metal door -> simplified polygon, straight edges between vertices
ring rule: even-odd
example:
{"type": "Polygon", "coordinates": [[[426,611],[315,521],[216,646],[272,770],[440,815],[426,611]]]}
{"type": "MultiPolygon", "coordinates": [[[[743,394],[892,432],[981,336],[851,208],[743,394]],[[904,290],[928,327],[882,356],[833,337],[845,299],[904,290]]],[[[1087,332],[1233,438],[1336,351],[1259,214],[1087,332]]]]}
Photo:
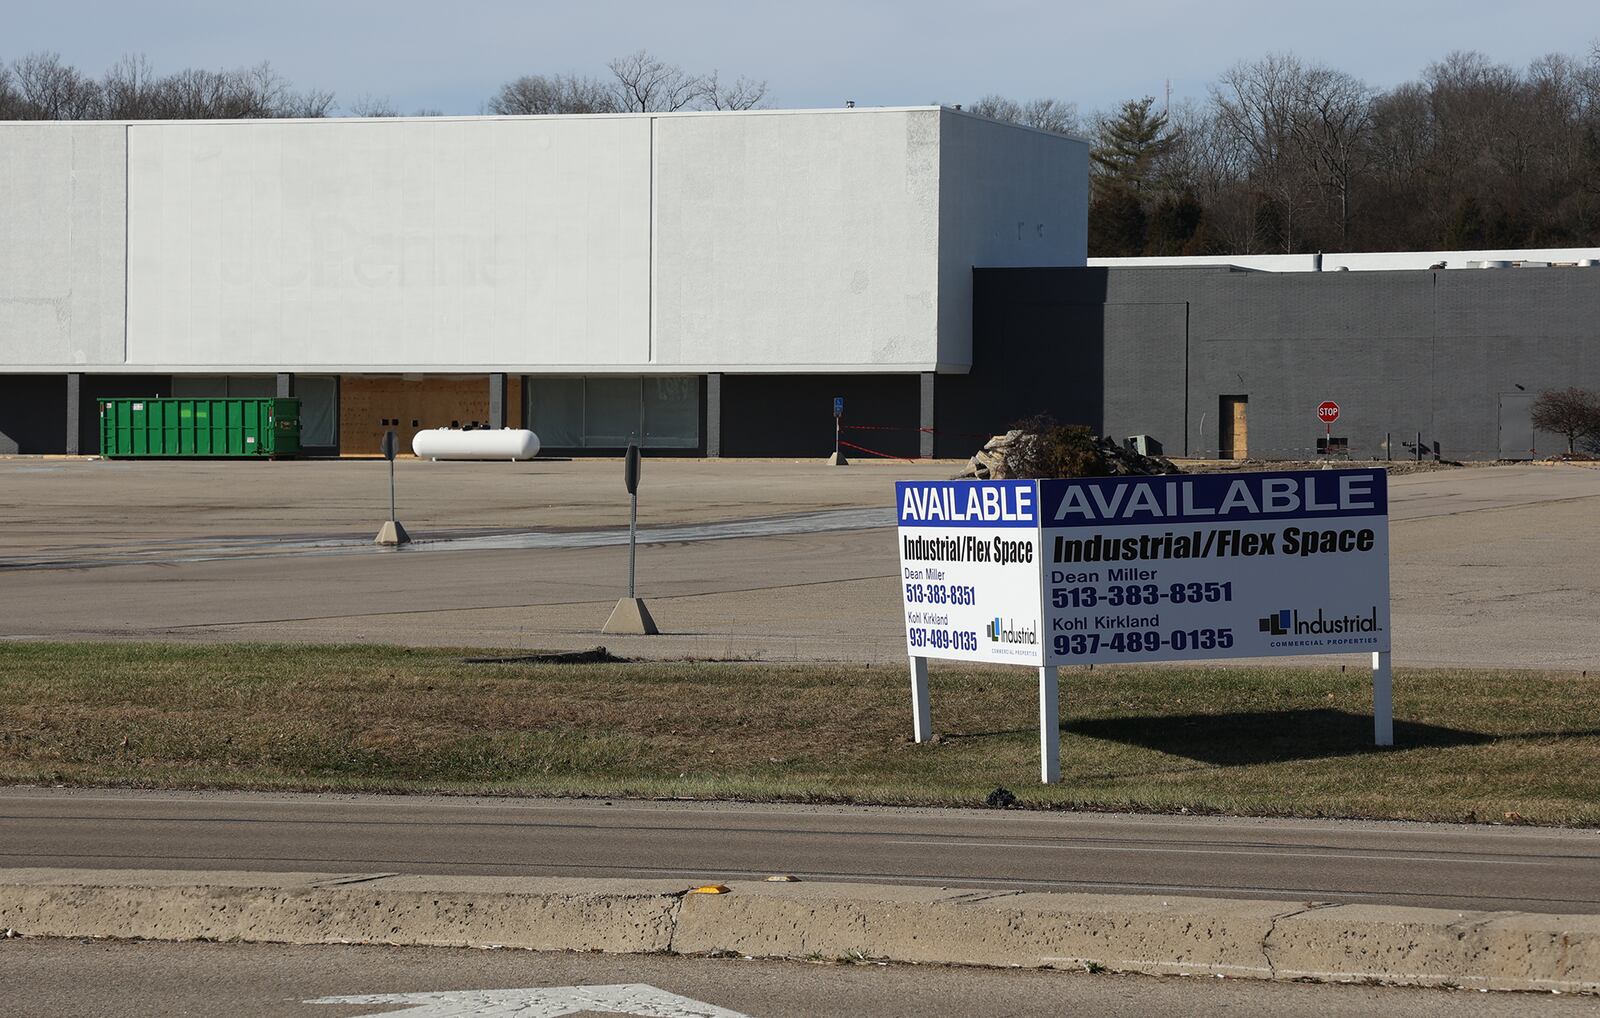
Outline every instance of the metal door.
{"type": "Polygon", "coordinates": [[[1511,392],[1499,394],[1499,458],[1506,460],[1532,460],[1535,455],[1535,435],[1531,417],[1534,394],[1526,392],[1511,392]]]}

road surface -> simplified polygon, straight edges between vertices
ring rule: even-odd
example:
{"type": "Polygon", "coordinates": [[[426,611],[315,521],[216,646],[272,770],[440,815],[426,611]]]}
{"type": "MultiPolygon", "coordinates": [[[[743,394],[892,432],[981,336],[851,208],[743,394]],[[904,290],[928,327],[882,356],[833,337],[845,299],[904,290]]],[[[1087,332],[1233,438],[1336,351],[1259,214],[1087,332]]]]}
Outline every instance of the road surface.
{"type": "MultiPolygon", "coordinates": [[[[0,940],[0,976],[8,1018],[56,1018],[63,1015],[115,1015],[131,1018],[226,1014],[232,1018],[335,1018],[403,1012],[403,1005],[310,1004],[316,998],[505,988],[549,988],[641,984],[717,1007],[713,1014],[769,1018],[923,1018],[927,1016],[1137,1016],[1143,1018],[1264,1014],[1356,1018],[1379,1014],[1399,1018],[1595,1015],[1600,1001],[1586,997],[1287,983],[1229,979],[1128,976],[1077,972],[625,956],[424,948],[0,940]]],[[[486,1018],[541,1012],[504,1010],[471,1011],[486,1018]]],[[[559,999],[572,991],[534,989],[536,999],[559,999]]]]}
{"type": "Polygon", "coordinates": [[[1600,913],[1600,831],[1453,825],[1032,812],[385,796],[85,791],[18,788],[0,790],[0,866],[21,866],[678,878],[697,882],[787,874],[813,879],[985,888],[1215,896],[1558,913],[1600,913]]]}

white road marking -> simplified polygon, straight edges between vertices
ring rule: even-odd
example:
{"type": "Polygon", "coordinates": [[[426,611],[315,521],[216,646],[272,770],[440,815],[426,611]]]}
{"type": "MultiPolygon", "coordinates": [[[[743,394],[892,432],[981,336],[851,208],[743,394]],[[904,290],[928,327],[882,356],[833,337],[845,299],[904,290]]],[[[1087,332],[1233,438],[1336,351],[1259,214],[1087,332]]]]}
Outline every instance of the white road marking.
{"type": "Polygon", "coordinates": [[[316,998],[303,1002],[309,1004],[375,1005],[400,1004],[402,1009],[374,1014],[368,1018],[552,1018],[585,1012],[600,1012],[656,1018],[751,1018],[744,1014],[668,992],[646,984],[601,985],[363,995],[316,998]]]}

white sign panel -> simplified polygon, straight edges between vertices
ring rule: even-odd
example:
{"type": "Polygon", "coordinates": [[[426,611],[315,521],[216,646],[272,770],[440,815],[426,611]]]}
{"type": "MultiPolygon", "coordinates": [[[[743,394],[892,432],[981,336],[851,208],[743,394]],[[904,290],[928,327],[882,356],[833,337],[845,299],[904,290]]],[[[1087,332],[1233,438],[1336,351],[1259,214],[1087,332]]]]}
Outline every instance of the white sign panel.
{"type": "Polygon", "coordinates": [[[897,482],[901,578],[909,656],[916,658],[942,658],[1036,666],[1044,664],[1041,605],[1039,492],[1036,481],[897,482]]]}
{"type": "Polygon", "coordinates": [[[1044,592],[1048,663],[1139,662],[1355,652],[1389,652],[1390,634],[1386,472],[1379,470],[1315,470],[1288,472],[1081,479],[1041,482],[1044,592]]]}

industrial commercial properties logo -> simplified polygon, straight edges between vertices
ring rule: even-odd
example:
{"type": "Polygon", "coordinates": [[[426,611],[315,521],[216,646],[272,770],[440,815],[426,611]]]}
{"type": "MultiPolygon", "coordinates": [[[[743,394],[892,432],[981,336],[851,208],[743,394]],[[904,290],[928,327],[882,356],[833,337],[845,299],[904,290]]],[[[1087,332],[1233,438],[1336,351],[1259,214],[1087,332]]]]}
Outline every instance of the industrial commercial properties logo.
{"type": "Polygon", "coordinates": [[[1021,629],[1013,620],[1003,620],[999,617],[995,617],[987,625],[986,634],[990,642],[995,643],[1038,645],[1038,624],[1021,629]]]}
{"type": "Polygon", "coordinates": [[[1258,620],[1259,631],[1273,636],[1342,635],[1361,633],[1373,633],[1378,631],[1377,608],[1373,607],[1367,614],[1329,617],[1319,607],[1314,617],[1304,615],[1297,609],[1279,610],[1258,620]]]}

